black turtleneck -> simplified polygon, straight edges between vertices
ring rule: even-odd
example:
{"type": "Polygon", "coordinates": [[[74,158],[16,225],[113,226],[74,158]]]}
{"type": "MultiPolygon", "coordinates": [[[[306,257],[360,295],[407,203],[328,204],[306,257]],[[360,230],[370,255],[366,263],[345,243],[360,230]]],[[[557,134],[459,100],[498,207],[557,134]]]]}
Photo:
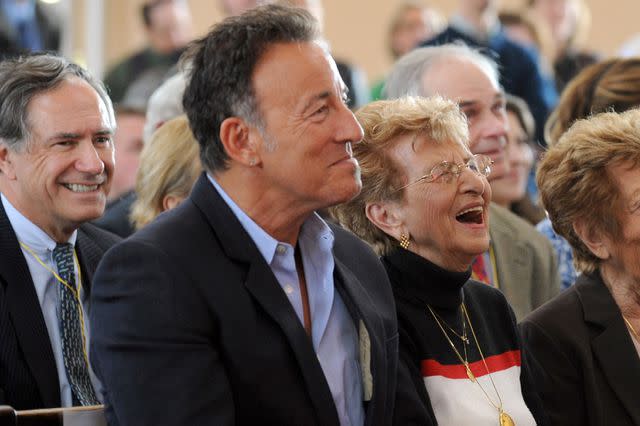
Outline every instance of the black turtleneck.
{"type": "Polygon", "coordinates": [[[402,296],[408,302],[424,307],[428,304],[434,308],[457,309],[462,301],[462,288],[469,280],[471,276],[471,269],[461,272],[449,271],[412,252],[399,248],[382,259],[391,281],[400,284],[394,288],[398,296],[402,296]]]}
{"type": "MultiPolygon", "coordinates": [[[[447,420],[451,413],[446,405],[433,404],[426,389],[431,387],[429,392],[447,395],[447,389],[432,388],[442,382],[446,386],[478,386],[464,377],[459,379],[439,378],[438,368],[454,371],[463,364],[451,347],[451,340],[462,356],[465,348],[461,339],[449,331],[447,340],[428,308],[429,305],[443,322],[442,326],[448,330],[448,325],[458,334],[463,335],[461,304],[463,300],[470,320],[485,358],[504,359],[508,368],[522,369],[521,376],[514,375],[512,386],[521,388],[522,395],[518,396],[511,391],[509,396],[501,395],[503,399],[516,408],[524,400],[538,423],[544,423],[539,415],[539,402],[531,385],[524,365],[520,366],[520,346],[515,317],[505,298],[500,291],[490,286],[470,279],[471,269],[461,272],[449,271],[409,251],[400,248],[381,258],[392,285],[397,308],[400,339],[400,374],[408,375],[415,388],[411,391],[401,392],[396,403],[395,424],[437,424],[436,417],[447,420]],[[434,372],[432,365],[438,366],[434,372]]],[[[483,365],[468,323],[465,328],[471,344],[466,344],[467,360],[470,364],[483,365]]],[[[488,404],[483,397],[478,399],[477,404],[488,404]]],[[[491,374],[509,374],[503,369],[491,374]]]]}

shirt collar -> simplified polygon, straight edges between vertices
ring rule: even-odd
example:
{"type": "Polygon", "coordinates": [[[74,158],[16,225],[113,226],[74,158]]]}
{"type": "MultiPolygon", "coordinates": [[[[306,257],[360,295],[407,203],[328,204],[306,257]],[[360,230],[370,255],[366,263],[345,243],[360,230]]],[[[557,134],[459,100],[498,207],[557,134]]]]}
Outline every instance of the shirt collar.
{"type": "MultiPolygon", "coordinates": [[[[271,264],[275,255],[278,245],[283,244],[271,236],[246,214],[221,187],[212,176],[207,173],[207,177],[217,191],[235,215],[245,230],[250,236],[267,263],[271,264]]],[[[332,248],[334,239],[333,232],[317,213],[313,213],[302,225],[299,237],[299,241],[307,241],[315,243],[319,242],[324,247],[332,248]]]]}
{"type": "MultiPolygon", "coordinates": [[[[12,226],[18,240],[26,245],[32,250],[37,253],[43,255],[49,251],[53,251],[57,244],[47,233],[28,219],[10,203],[4,194],[0,194],[1,200],[8,218],[12,226]]],[[[75,247],[77,236],[77,229],[72,234],[68,241],[75,247]]]]}

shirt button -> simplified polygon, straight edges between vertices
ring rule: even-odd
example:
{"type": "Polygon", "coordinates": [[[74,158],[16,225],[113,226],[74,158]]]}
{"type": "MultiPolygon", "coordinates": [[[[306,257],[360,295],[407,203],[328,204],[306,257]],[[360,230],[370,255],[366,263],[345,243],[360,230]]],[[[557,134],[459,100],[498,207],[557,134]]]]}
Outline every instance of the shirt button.
{"type": "Polygon", "coordinates": [[[276,250],[278,254],[282,254],[286,253],[287,249],[285,245],[279,244],[276,250]]]}
{"type": "Polygon", "coordinates": [[[295,291],[294,290],[293,286],[288,284],[289,285],[285,285],[285,290],[286,294],[291,294],[295,291]]]}

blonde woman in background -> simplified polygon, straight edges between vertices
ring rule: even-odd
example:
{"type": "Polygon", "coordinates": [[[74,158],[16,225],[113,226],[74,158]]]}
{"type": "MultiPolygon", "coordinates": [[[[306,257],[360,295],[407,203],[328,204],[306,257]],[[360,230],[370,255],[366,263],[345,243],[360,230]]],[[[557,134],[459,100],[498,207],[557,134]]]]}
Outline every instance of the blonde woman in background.
{"type": "Polygon", "coordinates": [[[152,136],[150,140],[141,153],[141,159],[136,181],[136,189],[137,199],[132,208],[131,218],[136,229],[140,229],[164,211],[176,207],[182,200],[188,196],[195,181],[202,171],[202,167],[199,158],[199,147],[189,127],[188,119],[183,115],[164,123],[152,136]]]}

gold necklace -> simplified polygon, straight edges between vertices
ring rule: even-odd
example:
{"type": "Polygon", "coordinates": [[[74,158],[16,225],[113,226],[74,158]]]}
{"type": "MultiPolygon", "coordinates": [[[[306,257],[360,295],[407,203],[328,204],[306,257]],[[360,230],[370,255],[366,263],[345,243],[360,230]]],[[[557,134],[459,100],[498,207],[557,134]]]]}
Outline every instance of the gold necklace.
{"type": "MultiPolygon", "coordinates": [[[[439,317],[431,307],[429,304],[427,307],[450,345],[464,366],[466,371],[467,376],[471,381],[475,382],[476,378],[470,368],[467,358],[466,343],[468,344],[468,339],[466,335],[466,328],[464,315],[462,316],[463,328],[463,335],[461,336],[454,332],[463,342],[464,356],[464,360],[455,345],[451,340],[443,327],[439,317]]],[[[453,330],[443,319],[442,321],[449,329],[453,331],[453,330]]],[[[462,304],[460,308],[462,313],[462,304]]]]}
{"type": "Polygon", "coordinates": [[[640,343],[640,337],[628,319],[623,315],[622,315],[624,320],[638,343],[640,343]]]}
{"type": "Polygon", "coordinates": [[[451,332],[465,343],[468,344],[470,343],[466,332],[466,322],[463,315],[462,310],[462,305],[460,305],[460,310],[462,317],[462,334],[460,334],[454,330],[451,326],[438,315],[437,312],[433,311],[429,305],[427,305],[430,310],[432,314],[438,318],[438,324],[444,324],[451,332]]]}
{"type": "Polygon", "coordinates": [[[81,302],[79,294],[79,289],[82,285],[82,279],[80,265],[74,248],[73,254],[74,258],[74,266],[77,267],[77,275],[80,283],[75,288],[62,278],[42,260],[40,258],[27,244],[23,242],[18,243],[29,253],[34,257],[37,262],[55,277],[55,279],[70,290],[76,300],[76,307],[78,311],[80,324],[82,344],[82,348],[85,360],[89,366],[89,359],[86,344],[85,327],[84,314],[81,306],[81,302]]]}
{"type": "MultiPolygon", "coordinates": [[[[488,368],[487,364],[468,314],[465,304],[461,302],[461,310],[463,314],[463,325],[465,320],[469,323],[472,334],[486,371],[488,375],[498,399],[498,405],[494,402],[477,379],[471,370],[467,359],[466,346],[463,345],[465,349],[465,358],[463,359],[460,353],[449,337],[436,314],[428,304],[428,308],[439,327],[458,358],[464,365],[469,379],[478,385],[485,397],[489,402],[499,412],[499,426],[515,426],[515,423],[509,414],[504,411],[502,400],[488,368]]],[[[443,321],[449,329],[453,329],[443,320],[443,321]]]]}

